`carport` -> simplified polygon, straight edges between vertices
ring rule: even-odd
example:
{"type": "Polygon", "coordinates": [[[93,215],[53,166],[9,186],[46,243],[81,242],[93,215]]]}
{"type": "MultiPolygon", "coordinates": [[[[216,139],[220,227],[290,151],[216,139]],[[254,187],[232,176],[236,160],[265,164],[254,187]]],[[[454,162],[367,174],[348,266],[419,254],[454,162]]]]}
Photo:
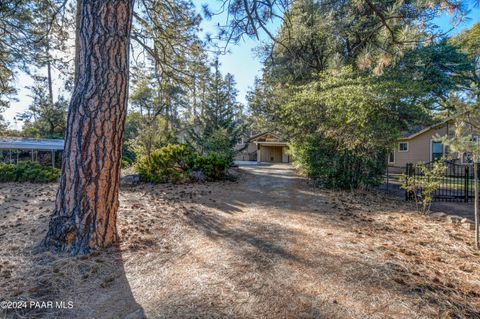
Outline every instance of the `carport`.
{"type": "Polygon", "coordinates": [[[287,151],[288,147],[286,142],[274,141],[258,141],[254,143],[258,144],[257,145],[257,162],[261,162],[284,163],[289,163],[290,161],[289,156],[287,151]]]}
{"type": "Polygon", "coordinates": [[[55,167],[55,163],[56,153],[64,150],[64,140],[60,139],[36,139],[26,138],[4,137],[0,139],[0,152],[2,161],[10,163],[19,163],[22,152],[29,152],[30,154],[29,158],[33,161],[38,160],[39,156],[39,152],[49,152],[50,154],[52,166],[55,167]]]}

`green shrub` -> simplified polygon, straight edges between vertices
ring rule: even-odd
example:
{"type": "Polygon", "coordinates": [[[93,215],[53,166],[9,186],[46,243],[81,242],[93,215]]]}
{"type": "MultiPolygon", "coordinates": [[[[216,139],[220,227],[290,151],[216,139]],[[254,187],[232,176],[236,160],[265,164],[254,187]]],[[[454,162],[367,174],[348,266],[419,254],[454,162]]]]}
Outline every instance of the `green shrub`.
{"type": "Polygon", "coordinates": [[[128,167],[132,165],[135,161],[136,160],[136,156],[127,143],[124,143],[122,151],[122,168],[128,167]]]}
{"type": "Polygon", "coordinates": [[[186,182],[190,177],[192,172],[197,171],[202,172],[208,180],[219,180],[227,178],[227,169],[230,162],[221,155],[213,153],[208,155],[200,155],[192,151],[185,145],[170,144],[153,152],[150,157],[145,156],[140,159],[135,166],[136,171],[139,173],[142,180],[147,182],[156,183],[165,183],[170,182],[175,183],[186,182]]]}
{"type": "Polygon", "coordinates": [[[224,179],[227,175],[227,169],[229,165],[229,160],[222,157],[222,156],[213,153],[205,156],[201,155],[196,155],[195,161],[194,170],[202,171],[208,179],[213,180],[217,180],[224,179]]]}
{"type": "Polygon", "coordinates": [[[0,181],[3,182],[16,181],[16,165],[14,164],[8,164],[0,163],[0,181]]]}
{"type": "Polygon", "coordinates": [[[60,176],[60,170],[57,168],[43,166],[36,162],[26,161],[28,162],[22,162],[18,164],[8,164],[0,163],[0,182],[22,182],[45,183],[57,181],[60,176]]]}
{"type": "Polygon", "coordinates": [[[170,182],[175,183],[187,181],[190,170],[194,162],[194,154],[184,145],[170,144],[151,153],[151,156],[145,156],[140,159],[136,165],[136,170],[144,181],[155,183],[163,183],[170,182]]]}
{"type": "Polygon", "coordinates": [[[402,183],[401,187],[408,192],[413,195],[418,211],[424,213],[428,213],[435,193],[441,185],[447,167],[443,162],[437,161],[431,167],[427,167],[424,163],[417,164],[417,168],[421,171],[417,176],[407,176],[402,173],[401,179],[402,183]]]}
{"type": "Polygon", "coordinates": [[[124,169],[130,167],[131,164],[132,163],[127,160],[123,158],[122,157],[121,164],[121,168],[124,169]]]}
{"type": "Polygon", "coordinates": [[[316,185],[329,188],[338,189],[348,189],[367,188],[378,185],[382,182],[382,175],[385,169],[385,154],[381,152],[370,153],[339,150],[335,141],[322,138],[310,139],[305,139],[303,143],[295,143],[291,145],[290,149],[295,165],[302,170],[305,175],[311,179],[316,185]]]}
{"type": "MultiPolygon", "coordinates": [[[[203,144],[204,142],[203,154],[208,155],[212,154],[212,155],[216,156],[216,159],[224,159],[229,165],[233,160],[235,155],[234,146],[236,141],[232,139],[228,130],[224,129],[218,129],[210,133],[212,134],[204,138],[203,144]]],[[[213,157],[210,161],[214,161],[213,157]]]]}

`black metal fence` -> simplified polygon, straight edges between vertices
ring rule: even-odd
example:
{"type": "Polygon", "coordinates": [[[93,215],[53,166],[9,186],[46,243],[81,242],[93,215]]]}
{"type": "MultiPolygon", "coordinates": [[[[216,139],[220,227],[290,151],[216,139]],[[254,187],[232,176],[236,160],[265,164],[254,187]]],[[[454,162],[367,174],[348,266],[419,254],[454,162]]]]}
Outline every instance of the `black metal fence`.
{"type": "MultiPolygon", "coordinates": [[[[473,164],[459,164],[449,161],[444,161],[446,168],[444,175],[439,179],[440,186],[435,192],[433,198],[434,201],[448,201],[452,202],[457,201],[468,202],[474,200],[474,169],[473,164]]],[[[418,179],[428,178],[423,172],[420,166],[412,164],[407,164],[405,172],[405,175],[418,179]]],[[[412,200],[415,194],[409,191],[405,191],[405,196],[406,200],[412,200]]],[[[422,164],[428,169],[433,168],[434,162],[422,164]]],[[[479,177],[480,170],[476,172],[479,177]]],[[[421,188],[416,191],[421,192],[421,188]]]]}

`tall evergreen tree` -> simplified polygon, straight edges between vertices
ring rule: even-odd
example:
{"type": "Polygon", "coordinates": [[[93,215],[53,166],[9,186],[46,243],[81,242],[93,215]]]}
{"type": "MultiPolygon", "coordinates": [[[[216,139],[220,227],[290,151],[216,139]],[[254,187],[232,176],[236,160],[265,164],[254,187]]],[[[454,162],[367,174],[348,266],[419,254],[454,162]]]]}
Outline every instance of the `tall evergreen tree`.
{"type": "Polygon", "coordinates": [[[136,22],[132,31],[132,38],[139,51],[144,52],[147,58],[143,63],[150,68],[149,72],[154,80],[153,85],[157,94],[156,100],[157,108],[162,108],[162,114],[168,122],[168,127],[178,127],[179,117],[188,104],[184,98],[186,92],[192,84],[192,78],[197,76],[191,66],[194,62],[192,58],[201,50],[203,45],[199,40],[198,36],[200,17],[195,11],[192,2],[185,0],[172,2],[157,0],[150,0],[141,2],[140,9],[134,15],[136,22]]]}
{"type": "Polygon", "coordinates": [[[203,112],[196,119],[193,128],[189,130],[190,142],[199,152],[206,154],[216,153],[223,156],[229,161],[233,160],[234,148],[243,132],[244,127],[240,120],[241,106],[236,100],[237,93],[236,84],[232,74],[227,74],[224,78],[219,69],[219,62],[217,57],[213,65],[214,69],[211,80],[207,85],[207,93],[205,99],[201,102],[203,112]]]}
{"type": "Polygon", "coordinates": [[[22,134],[27,136],[44,137],[63,137],[66,123],[67,102],[63,94],[56,94],[54,89],[55,75],[58,74],[58,80],[63,80],[66,89],[68,89],[73,74],[70,64],[72,52],[67,45],[69,38],[69,31],[74,30],[72,12],[67,7],[65,1],[55,0],[36,0],[34,8],[35,12],[32,19],[32,40],[31,52],[32,58],[28,72],[34,80],[34,85],[29,88],[31,91],[32,103],[27,111],[22,113],[18,118],[25,122],[22,134]]]}
{"type": "Polygon", "coordinates": [[[69,61],[73,60],[67,44],[69,40],[69,31],[74,31],[74,23],[72,14],[68,10],[64,1],[56,0],[36,0],[35,12],[32,31],[34,36],[32,43],[32,63],[35,70],[34,74],[38,77],[43,70],[45,75],[44,78],[45,88],[48,93],[47,97],[50,104],[54,105],[55,99],[53,86],[54,84],[54,70],[63,76],[64,80],[68,83],[72,75],[69,66],[69,61]]]}
{"type": "Polygon", "coordinates": [[[9,98],[15,94],[16,90],[13,83],[16,67],[25,67],[25,63],[29,60],[28,53],[28,48],[32,33],[32,10],[33,6],[31,1],[23,0],[17,1],[1,1],[0,4],[0,109],[9,106],[9,98]]]}

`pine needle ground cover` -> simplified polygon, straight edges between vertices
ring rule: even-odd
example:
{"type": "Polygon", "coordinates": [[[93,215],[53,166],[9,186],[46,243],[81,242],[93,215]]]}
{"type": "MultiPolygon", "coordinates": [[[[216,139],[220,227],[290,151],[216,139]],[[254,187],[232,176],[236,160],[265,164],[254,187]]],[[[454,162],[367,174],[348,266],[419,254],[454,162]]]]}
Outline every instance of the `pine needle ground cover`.
{"type": "Polygon", "coordinates": [[[305,179],[296,176],[289,166],[276,165],[242,168],[240,178],[235,182],[171,185],[141,185],[125,187],[121,190],[119,221],[120,245],[112,250],[80,257],[59,256],[35,252],[35,247],[45,234],[55,198],[55,184],[0,184],[0,295],[3,300],[56,300],[73,301],[73,309],[36,309],[6,312],[6,318],[17,316],[51,318],[138,318],[145,314],[148,318],[449,318],[480,318],[480,254],[474,250],[471,231],[454,224],[416,213],[413,208],[402,201],[367,192],[345,193],[312,188],[305,179]]]}

